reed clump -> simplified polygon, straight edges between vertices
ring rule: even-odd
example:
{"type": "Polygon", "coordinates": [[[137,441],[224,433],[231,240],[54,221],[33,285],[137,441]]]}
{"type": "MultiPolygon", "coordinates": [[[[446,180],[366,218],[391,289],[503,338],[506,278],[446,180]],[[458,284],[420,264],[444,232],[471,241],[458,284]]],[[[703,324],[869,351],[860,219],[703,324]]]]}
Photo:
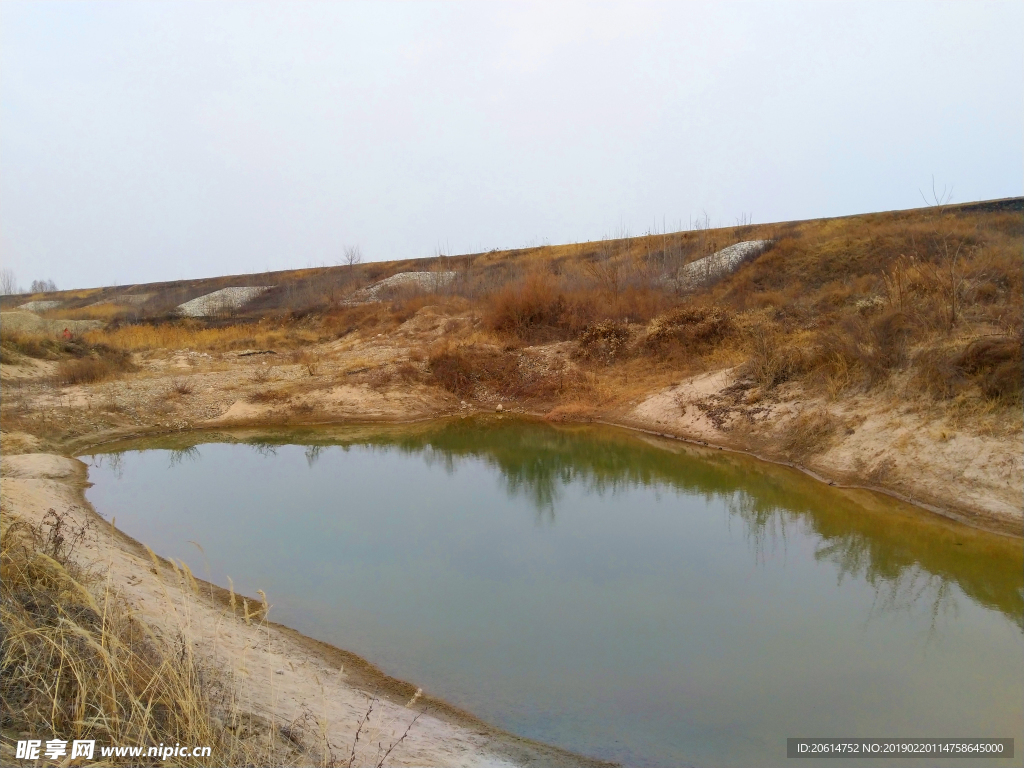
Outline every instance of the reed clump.
{"type": "MultiPolygon", "coordinates": [[[[0,535],[0,626],[0,695],[4,733],[31,733],[39,738],[94,739],[103,744],[195,743],[224,748],[222,737],[214,728],[211,703],[204,689],[204,675],[185,642],[175,653],[157,643],[148,627],[132,615],[126,603],[103,583],[99,575],[81,568],[73,559],[74,547],[93,531],[70,521],[69,516],[52,510],[40,525],[31,525],[5,514],[0,535]]],[[[220,764],[216,760],[186,759],[185,765],[220,764]]],[[[128,764],[131,759],[112,759],[111,764],[128,764]]]]}

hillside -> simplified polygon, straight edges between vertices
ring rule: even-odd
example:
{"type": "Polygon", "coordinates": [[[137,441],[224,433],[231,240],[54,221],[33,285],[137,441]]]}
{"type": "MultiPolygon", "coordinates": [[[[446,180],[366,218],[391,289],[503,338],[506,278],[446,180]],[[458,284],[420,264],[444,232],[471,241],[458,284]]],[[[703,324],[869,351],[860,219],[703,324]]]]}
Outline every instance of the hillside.
{"type": "Polygon", "coordinates": [[[403,419],[498,408],[565,420],[605,420],[738,449],[807,468],[834,482],[871,486],[985,527],[1019,533],[1021,498],[1021,355],[1024,278],[1024,199],[1006,200],[830,219],[644,235],[635,238],[433,258],[3,297],[4,450],[30,444],[65,451],[113,434],[231,424],[315,423],[346,419],[403,419]]]}

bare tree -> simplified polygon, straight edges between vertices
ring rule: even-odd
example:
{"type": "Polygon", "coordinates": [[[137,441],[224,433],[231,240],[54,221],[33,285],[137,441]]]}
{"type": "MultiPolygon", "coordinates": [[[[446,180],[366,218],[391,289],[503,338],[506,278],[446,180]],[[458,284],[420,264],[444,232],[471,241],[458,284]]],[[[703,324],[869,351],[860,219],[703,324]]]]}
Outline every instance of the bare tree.
{"type": "Polygon", "coordinates": [[[342,263],[347,266],[354,266],[362,263],[363,259],[360,247],[356,245],[354,246],[346,246],[344,249],[342,263]]]}
{"type": "Polygon", "coordinates": [[[0,269],[0,295],[8,295],[17,294],[22,292],[18,287],[15,273],[10,268],[0,269]]]}
{"type": "Polygon", "coordinates": [[[933,177],[932,181],[931,200],[921,191],[924,202],[933,210],[936,223],[929,242],[925,244],[922,255],[916,259],[922,272],[938,287],[943,303],[944,323],[950,332],[962,317],[966,279],[963,260],[975,249],[970,243],[970,238],[958,231],[955,223],[948,214],[947,207],[952,197],[952,187],[938,191],[933,177]]]}
{"type": "Polygon", "coordinates": [[[32,280],[30,291],[32,293],[40,293],[53,292],[58,290],[56,283],[52,280],[32,280]]]}

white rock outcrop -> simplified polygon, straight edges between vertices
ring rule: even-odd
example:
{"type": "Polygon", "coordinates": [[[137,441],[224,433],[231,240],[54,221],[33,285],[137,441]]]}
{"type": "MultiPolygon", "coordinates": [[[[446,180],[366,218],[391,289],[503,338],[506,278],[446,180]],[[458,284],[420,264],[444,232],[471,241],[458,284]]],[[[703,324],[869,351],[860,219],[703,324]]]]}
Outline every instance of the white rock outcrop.
{"type": "Polygon", "coordinates": [[[55,300],[37,300],[28,302],[17,307],[19,309],[36,312],[54,309],[61,306],[63,302],[55,300]]]}
{"type": "Polygon", "coordinates": [[[379,301],[384,293],[390,290],[410,288],[426,291],[435,291],[443,289],[452,283],[456,277],[456,271],[421,272],[404,272],[393,275],[358,291],[352,296],[352,300],[358,302],[379,301]]]}
{"type": "Polygon", "coordinates": [[[246,286],[244,287],[229,287],[200,296],[182,304],[175,308],[175,313],[187,317],[201,317],[213,315],[226,310],[238,309],[269,290],[273,286],[246,286]]]}
{"type": "Polygon", "coordinates": [[[772,244],[771,240],[753,240],[740,242],[722,249],[708,256],[685,265],[679,270],[677,278],[673,282],[682,289],[690,289],[708,285],[735,271],[742,264],[762,254],[772,244]]]}

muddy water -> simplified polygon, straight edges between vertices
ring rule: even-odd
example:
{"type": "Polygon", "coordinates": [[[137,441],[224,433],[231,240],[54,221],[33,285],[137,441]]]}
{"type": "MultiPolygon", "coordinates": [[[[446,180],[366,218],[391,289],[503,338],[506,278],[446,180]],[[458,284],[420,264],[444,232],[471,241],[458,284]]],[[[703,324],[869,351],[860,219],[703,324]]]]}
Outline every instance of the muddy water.
{"type": "Polygon", "coordinates": [[[366,657],[388,671],[515,733],[601,758],[639,766],[783,766],[788,736],[1014,736],[1019,758],[985,765],[1019,764],[1024,734],[1024,560],[1021,542],[963,528],[869,493],[833,490],[792,471],[721,452],[650,439],[615,429],[470,419],[407,427],[365,426],[290,432],[191,435],[174,441],[123,444],[90,458],[91,503],[128,533],[223,585],[269,593],[276,620],[366,657]]]}

